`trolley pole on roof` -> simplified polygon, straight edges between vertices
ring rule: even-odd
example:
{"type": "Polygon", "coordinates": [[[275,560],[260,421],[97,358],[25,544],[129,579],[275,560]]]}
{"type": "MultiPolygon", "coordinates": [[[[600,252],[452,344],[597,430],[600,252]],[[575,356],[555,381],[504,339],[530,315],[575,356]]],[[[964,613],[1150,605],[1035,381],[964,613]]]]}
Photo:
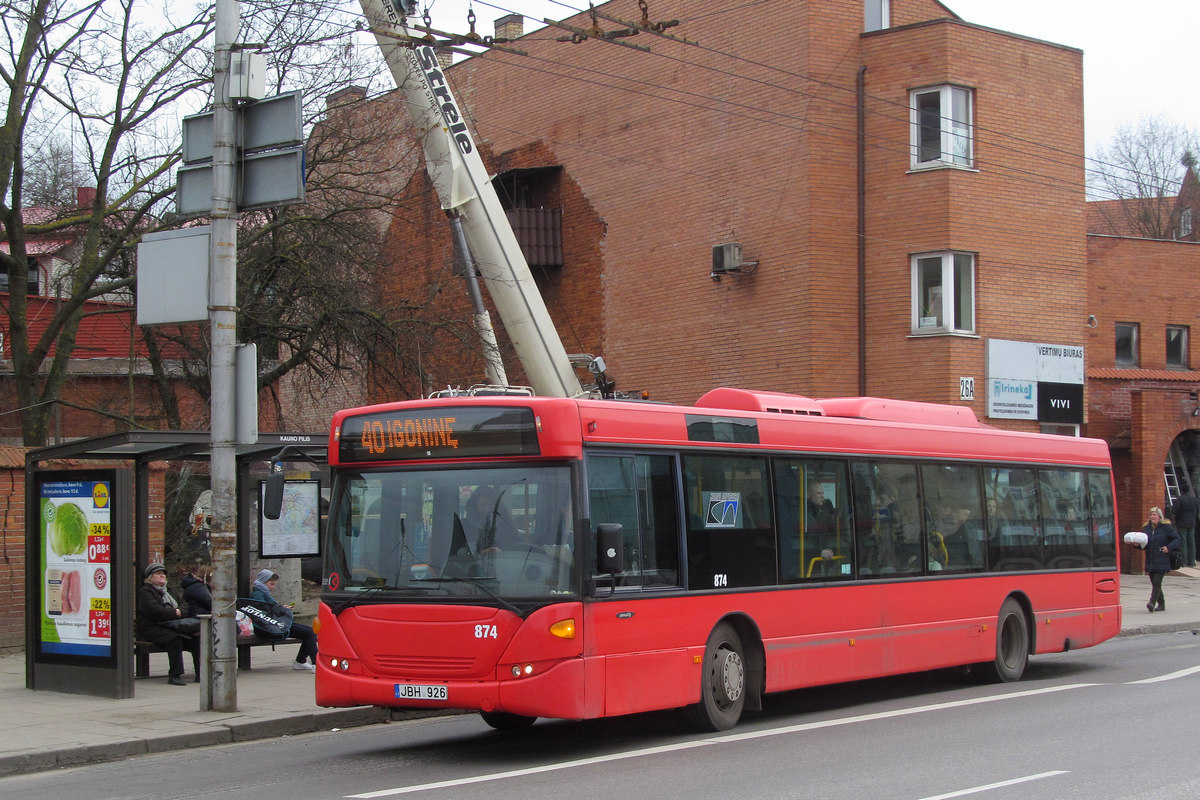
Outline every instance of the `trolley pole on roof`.
{"type": "Polygon", "coordinates": [[[208,685],[201,695],[202,710],[229,711],[237,710],[237,679],[235,609],[237,586],[236,561],[236,429],[235,410],[237,224],[236,171],[237,157],[236,118],[230,91],[231,59],[240,25],[240,8],[237,0],[215,0],[215,14],[212,204],[209,266],[210,373],[212,522],[210,545],[213,570],[213,651],[208,685]]]}

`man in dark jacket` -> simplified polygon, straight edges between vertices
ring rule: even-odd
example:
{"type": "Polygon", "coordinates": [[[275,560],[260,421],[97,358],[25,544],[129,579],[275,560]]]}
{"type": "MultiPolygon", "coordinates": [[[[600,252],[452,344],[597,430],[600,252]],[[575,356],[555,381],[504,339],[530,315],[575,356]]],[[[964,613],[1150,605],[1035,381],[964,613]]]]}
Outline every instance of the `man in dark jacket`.
{"type": "Polygon", "coordinates": [[[1176,531],[1182,539],[1186,566],[1195,567],[1197,562],[1197,555],[1195,537],[1195,530],[1198,512],[1200,512],[1200,502],[1186,483],[1180,486],[1181,492],[1179,497],[1171,507],[1170,512],[1176,531]]]}
{"type": "Polygon", "coordinates": [[[150,642],[167,650],[169,664],[168,683],[177,686],[185,685],[182,677],[184,672],[182,651],[187,648],[191,653],[198,680],[199,670],[199,658],[198,637],[190,636],[173,629],[172,624],[188,616],[186,604],[178,602],[167,587],[166,571],[162,564],[155,563],[148,566],[144,574],[144,582],[137,593],[136,632],[139,640],[150,642]]]}

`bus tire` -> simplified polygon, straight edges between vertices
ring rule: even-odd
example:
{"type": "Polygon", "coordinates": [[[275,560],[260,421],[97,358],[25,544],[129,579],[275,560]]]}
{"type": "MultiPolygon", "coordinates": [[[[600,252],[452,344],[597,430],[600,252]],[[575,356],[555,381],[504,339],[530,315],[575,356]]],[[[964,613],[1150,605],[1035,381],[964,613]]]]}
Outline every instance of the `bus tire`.
{"type": "Polygon", "coordinates": [[[1014,682],[1021,678],[1028,662],[1030,637],[1027,618],[1021,605],[1011,597],[1005,600],[998,616],[996,636],[996,654],[993,662],[983,664],[982,674],[988,682],[1001,683],[1014,682]]]}
{"type": "Polygon", "coordinates": [[[525,716],[504,712],[495,712],[481,711],[480,716],[487,725],[497,730],[521,730],[529,727],[535,722],[536,717],[525,716]]]}
{"type": "Polygon", "coordinates": [[[741,640],[733,626],[727,623],[721,623],[714,628],[706,644],[701,682],[701,697],[700,702],[686,709],[686,717],[693,726],[703,731],[721,731],[731,729],[739,720],[744,706],[746,694],[746,669],[744,652],[741,640]]]}

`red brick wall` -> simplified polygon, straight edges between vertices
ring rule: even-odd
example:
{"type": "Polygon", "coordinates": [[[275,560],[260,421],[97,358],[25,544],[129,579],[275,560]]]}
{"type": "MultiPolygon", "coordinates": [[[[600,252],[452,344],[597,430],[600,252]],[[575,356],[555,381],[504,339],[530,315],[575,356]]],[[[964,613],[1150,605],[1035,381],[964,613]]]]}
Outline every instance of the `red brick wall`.
{"type": "MultiPolygon", "coordinates": [[[[1140,367],[1144,369],[1166,369],[1166,328],[1167,324],[1191,326],[1189,362],[1194,368],[1200,355],[1195,339],[1200,332],[1195,326],[1200,319],[1197,297],[1200,281],[1196,276],[1200,266],[1200,243],[1151,240],[1088,235],[1087,250],[1090,269],[1088,312],[1097,316],[1097,326],[1088,331],[1089,367],[1112,367],[1115,363],[1114,323],[1119,322],[1137,322],[1140,326],[1140,367]]],[[[1197,377],[1180,374],[1181,379],[1197,377]]]]}
{"type": "MultiPolygon", "coordinates": [[[[1084,345],[1087,302],[1082,161],[1075,154],[1083,153],[1081,52],[948,20],[883,32],[864,37],[868,121],[867,228],[869,332],[868,393],[932,401],[957,402],[958,376],[976,376],[976,413],[985,415],[986,338],[1084,345]],[[946,249],[976,253],[976,328],[980,338],[951,336],[911,337],[910,255],[946,249]],[[949,83],[974,89],[975,170],[942,169],[909,172],[909,89],[949,83]]],[[[1028,426],[995,420],[1007,428],[1028,426]]]]}
{"type": "MultiPolygon", "coordinates": [[[[74,374],[64,385],[60,395],[61,401],[51,415],[48,425],[47,444],[69,439],[102,435],[131,429],[130,425],[109,415],[130,415],[143,427],[151,429],[167,429],[167,425],[156,390],[148,378],[117,375],[86,375],[74,374]]],[[[209,413],[207,402],[180,384],[176,390],[184,430],[207,429],[209,413]]],[[[0,414],[0,441],[22,443],[21,419],[18,413],[0,414]]],[[[10,374],[0,381],[0,408],[16,409],[19,405],[13,380],[10,374]]],[[[262,430],[278,430],[264,425],[262,430]]],[[[79,362],[87,365],[86,358],[79,362]]]]}
{"type": "MultiPolygon", "coordinates": [[[[984,376],[984,336],[1081,345],[1084,341],[1083,161],[1061,155],[1083,152],[1081,53],[948,20],[864,36],[859,0],[801,4],[780,1],[756,7],[756,26],[730,26],[722,15],[691,15],[680,1],[654,6],[655,17],[688,19],[676,32],[707,45],[696,49],[645,39],[654,55],[592,43],[571,46],[539,34],[521,39],[526,58],[497,53],[474,57],[449,69],[450,82],[471,119],[490,169],[562,165],[566,265],[555,279],[543,283],[547,304],[569,351],[601,352],[623,390],[647,389],[658,399],[687,402],[718,384],[825,395],[858,394],[855,82],[861,64],[867,66],[868,393],[957,402],[959,375],[984,376]],[[978,170],[908,173],[908,89],[944,81],[975,87],[978,170]],[[910,253],[949,248],[978,252],[977,325],[981,337],[910,338],[910,253]],[[741,241],[745,259],[759,262],[753,273],[715,283],[708,276],[713,244],[741,241]],[[763,44],[761,29],[793,32],[763,44]]],[[[466,318],[461,283],[447,278],[449,239],[442,219],[408,213],[391,228],[397,290],[416,296],[420,287],[436,286],[456,320],[466,318]]],[[[948,17],[940,3],[893,2],[896,25],[948,17]]],[[[638,16],[634,2],[609,3],[611,14],[638,16]]]]}
{"type": "Polygon", "coordinates": [[[20,649],[24,647],[25,562],[25,482],[23,466],[0,469],[0,654],[20,649]]]}
{"type": "MultiPolygon", "coordinates": [[[[1200,244],[1091,235],[1086,238],[1089,266],[1088,312],[1096,318],[1087,340],[1089,397],[1087,435],[1105,439],[1113,449],[1118,505],[1123,530],[1141,529],[1149,506],[1165,506],[1163,468],[1171,444],[1182,432],[1200,430],[1200,417],[1191,416],[1197,404],[1188,394],[1200,388],[1200,370],[1166,369],[1166,325],[1182,325],[1190,327],[1188,363],[1194,367],[1198,356],[1194,338],[1200,331],[1200,309],[1194,304],[1200,288],[1200,244]],[[1135,368],[1115,367],[1115,322],[1133,322],[1139,324],[1139,365],[1135,368]]],[[[1140,572],[1140,560],[1133,559],[1129,568],[1140,572]]]]}

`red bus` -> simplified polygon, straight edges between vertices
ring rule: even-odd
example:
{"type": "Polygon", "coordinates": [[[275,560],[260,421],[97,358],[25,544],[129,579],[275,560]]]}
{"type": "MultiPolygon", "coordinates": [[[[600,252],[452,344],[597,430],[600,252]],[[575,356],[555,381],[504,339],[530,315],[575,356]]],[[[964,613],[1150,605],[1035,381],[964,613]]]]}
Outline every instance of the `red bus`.
{"type": "Polygon", "coordinates": [[[690,407],[635,402],[534,397],[474,397],[404,402],[345,410],[334,415],[329,460],[334,477],[325,552],[316,697],[319,705],[473,709],[497,728],[524,726],[538,717],[585,719],[680,707],[703,729],[726,730],[771,692],[966,664],[999,682],[1020,679],[1029,655],[1091,646],[1119,633],[1121,617],[1112,475],[1107,445],[1097,440],[1001,431],[981,424],[969,408],[869,398],[813,399],[783,394],[716,388],[690,407]]]}

